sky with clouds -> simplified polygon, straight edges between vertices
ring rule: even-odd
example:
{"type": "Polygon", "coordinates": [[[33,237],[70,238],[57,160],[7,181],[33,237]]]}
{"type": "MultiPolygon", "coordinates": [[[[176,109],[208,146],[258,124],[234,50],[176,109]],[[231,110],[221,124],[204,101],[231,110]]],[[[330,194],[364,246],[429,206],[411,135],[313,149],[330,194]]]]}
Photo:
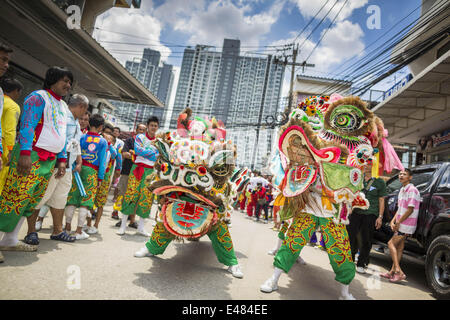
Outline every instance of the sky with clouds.
{"type": "MultiPolygon", "coordinates": [[[[94,38],[122,63],[142,55],[143,48],[148,47],[160,51],[164,62],[174,65],[177,71],[181,65],[183,52],[186,47],[201,44],[214,46],[220,52],[224,38],[237,39],[241,40],[241,55],[247,55],[264,53],[276,54],[274,47],[294,42],[300,45],[300,52],[297,61],[303,61],[309,57],[307,62],[315,64],[315,68],[306,68],[305,74],[325,77],[340,78],[345,67],[355,63],[398,32],[402,28],[420,16],[421,0],[231,0],[142,0],[141,9],[131,9],[113,8],[97,18],[94,38]],[[371,28],[369,23],[374,21],[373,14],[379,9],[379,28],[371,28]]],[[[394,83],[390,78],[382,85],[387,88],[394,83]]],[[[283,88],[283,96],[287,93],[288,84],[286,80],[283,88]]],[[[286,72],[286,79],[291,75],[286,72]]]]}

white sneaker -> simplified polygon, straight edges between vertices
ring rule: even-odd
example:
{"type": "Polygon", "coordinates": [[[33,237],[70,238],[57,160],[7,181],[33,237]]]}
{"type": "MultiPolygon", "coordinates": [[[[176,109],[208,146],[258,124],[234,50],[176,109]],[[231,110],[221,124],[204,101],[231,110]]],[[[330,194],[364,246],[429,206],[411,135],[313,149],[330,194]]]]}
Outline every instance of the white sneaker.
{"type": "Polygon", "coordinates": [[[273,250],[269,250],[268,253],[270,255],[274,255],[272,256],[276,255],[276,254],[278,250],[276,249],[271,249],[273,250]]]}
{"type": "Polygon", "coordinates": [[[144,236],[149,237],[152,235],[150,234],[144,229],[140,230],[136,230],[138,231],[136,233],[144,236]]]}
{"type": "Polygon", "coordinates": [[[339,298],[339,300],[357,300],[351,295],[353,294],[348,293],[350,294],[345,295],[341,295],[339,298]]]}
{"type": "Polygon", "coordinates": [[[298,260],[297,258],[297,263],[299,263],[301,265],[306,265],[307,264],[305,260],[301,257],[299,256],[298,260]]]}
{"type": "Polygon", "coordinates": [[[35,227],[36,231],[40,231],[42,227],[42,221],[36,221],[35,227]]]}
{"type": "Polygon", "coordinates": [[[77,240],[84,240],[89,238],[89,236],[90,235],[86,234],[83,230],[81,234],[76,233],[75,235],[76,239],[77,240]]]}
{"type": "Polygon", "coordinates": [[[92,226],[93,227],[89,227],[86,232],[89,234],[94,234],[98,233],[98,229],[97,228],[92,226]]]}
{"type": "Polygon", "coordinates": [[[137,257],[149,257],[154,256],[154,255],[150,253],[146,247],[141,248],[139,251],[138,251],[134,253],[134,256],[137,257]]]}
{"type": "Polygon", "coordinates": [[[260,289],[261,291],[266,293],[270,293],[273,291],[277,290],[278,288],[277,284],[272,277],[267,280],[266,281],[263,285],[261,285],[260,289]]]}
{"type": "Polygon", "coordinates": [[[358,267],[356,268],[356,272],[357,272],[361,274],[365,274],[366,272],[364,268],[362,267],[358,267]]]}
{"type": "Polygon", "coordinates": [[[83,225],[82,230],[83,231],[85,231],[89,229],[90,228],[86,225],[83,225]]]}
{"type": "Polygon", "coordinates": [[[349,289],[349,285],[340,284],[341,287],[339,300],[357,300],[350,294],[349,289]]]}
{"type": "Polygon", "coordinates": [[[239,265],[234,265],[229,267],[228,267],[227,271],[231,273],[232,273],[233,276],[237,278],[243,278],[243,274],[241,270],[239,265]]]}
{"type": "Polygon", "coordinates": [[[125,229],[121,229],[121,228],[115,233],[119,235],[124,235],[125,233],[125,229]]]}

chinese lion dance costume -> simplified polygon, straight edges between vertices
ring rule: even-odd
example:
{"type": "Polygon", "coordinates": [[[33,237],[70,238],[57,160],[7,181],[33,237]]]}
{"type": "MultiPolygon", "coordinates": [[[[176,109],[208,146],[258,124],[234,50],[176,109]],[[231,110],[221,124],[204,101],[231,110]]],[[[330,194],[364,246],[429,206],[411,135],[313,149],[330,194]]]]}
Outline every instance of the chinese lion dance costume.
{"type": "Polygon", "coordinates": [[[158,149],[159,155],[155,165],[155,171],[153,175],[147,177],[147,185],[150,191],[156,196],[159,206],[159,217],[161,221],[156,224],[152,234],[145,247],[135,253],[136,257],[150,256],[162,254],[172,240],[184,240],[195,241],[205,235],[210,238],[215,253],[219,261],[228,267],[228,271],[238,278],[243,277],[235,254],[231,237],[226,223],[231,211],[232,198],[236,191],[236,182],[240,181],[241,171],[235,170],[236,152],[235,145],[230,141],[225,141],[226,131],[215,119],[209,120],[205,118],[195,117],[191,119],[192,111],[187,108],[179,115],[177,132],[169,132],[157,135],[153,146],[158,149]]]}
{"type": "Polygon", "coordinates": [[[346,226],[349,222],[348,217],[353,208],[368,209],[369,203],[363,192],[363,166],[374,166],[373,172],[388,171],[395,167],[402,168],[401,164],[392,147],[385,138],[387,134],[380,119],[375,116],[359,97],[343,97],[337,94],[329,96],[316,96],[308,98],[299,104],[291,113],[287,124],[281,127],[279,134],[278,148],[272,163],[272,171],[274,175],[274,183],[281,192],[276,201],[284,205],[279,215],[284,220],[293,219],[274,258],[274,274],[260,287],[261,291],[268,293],[278,289],[277,283],[283,271],[287,273],[298,259],[302,249],[310,240],[317,228],[321,228],[322,238],[336,279],[341,285],[340,299],[355,299],[349,292],[349,285],[355,275],[355,266],[352,260],[351,250],[346,226]]]}

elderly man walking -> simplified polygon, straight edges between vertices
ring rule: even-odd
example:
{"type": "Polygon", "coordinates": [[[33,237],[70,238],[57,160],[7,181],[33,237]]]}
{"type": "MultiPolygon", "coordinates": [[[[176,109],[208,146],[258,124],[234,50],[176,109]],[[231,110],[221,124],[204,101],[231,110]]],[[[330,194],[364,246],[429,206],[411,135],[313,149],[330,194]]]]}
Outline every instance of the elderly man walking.
{"type": "Polygon", "coordinates": [[[63,223],[64,211],[70,189],[72,185],[72,166],[76,163],[74,170],[80,174],[82,163],[80,141],[82,133],[78,120],[85,115],[89,104],[89,100],[86,96],[79,94],[75,94],[70,98],[68,106],[69,107],[66,137],[66,149],[68,158],[66,172],[62,177],[56,177],[57,169],[55,169],[51,178],[44,196],[41,201],[37,206],[35,212],[40,215],[36,224],[36,230],[40,229],[45,215],[39,212],[41,208],[45,205],[49,207],[53,218],[53,232],[49,239],[70,242],[75,241],[75,237],[71,236],[63,230],[63,223]]]}

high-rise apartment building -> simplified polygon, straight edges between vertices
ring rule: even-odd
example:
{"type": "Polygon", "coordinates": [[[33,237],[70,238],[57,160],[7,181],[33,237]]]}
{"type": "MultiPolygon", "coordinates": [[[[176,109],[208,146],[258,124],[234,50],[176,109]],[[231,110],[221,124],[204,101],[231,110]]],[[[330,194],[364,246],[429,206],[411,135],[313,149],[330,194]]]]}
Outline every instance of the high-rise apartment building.
{"type": "Polygon", "coordinates": [[[256,143],[256,129],[258,125],[261,111],[261,124],[264,125],[268,115],[273,115],[278,111],[282,84],[284,73],[284,65],[274,64],[270,57],[265,58],[240,55],[240,40],[224,39],[222,52],[217,52],[211,46],[199,45],[194,48],[185,49],[180,74],[172,116],[169,128],[175,128],[179,113],[186,107],[190,107],[197,115],[213,117],[224,122],[227,128],[228,136],[238,147],[238,165],[257,168],[264,166],[274,141],[274,129],[261,129],[256,150],[254,150],[256,143]]]}
{"type": "MultiPolygon", "coordinates": [[[[169,101],[174,79],[173,66],[165,63],[161,64],[161,55],[159,51],[145,48],[143,52],[142,58],[136,58],[131,61],[126,61],[125,68],[147,88],[159,98],[166,106],[169,101]]],[[[132,130],[135,124],[144,122],[151,116],[157,116],[160,120],[162,126],[164,119],[164,113],[165,109],[147,105],[121,102],[112,102],[116,107],[116,116],[121,122],[121,126],[132,130]]]]}

